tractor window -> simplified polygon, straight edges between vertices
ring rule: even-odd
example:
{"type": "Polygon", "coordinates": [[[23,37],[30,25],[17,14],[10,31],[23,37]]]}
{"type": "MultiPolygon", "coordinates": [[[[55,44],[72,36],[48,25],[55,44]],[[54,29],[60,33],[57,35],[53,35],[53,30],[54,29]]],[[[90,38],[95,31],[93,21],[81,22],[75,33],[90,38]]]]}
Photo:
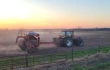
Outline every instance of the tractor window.
{"type": "Polygon", "coordinates": [[[72,32],[66,32],[66,35],[70,37],[72,36],[72,32]]]}
{"type": "Polygon", "coordinates": [[[61,36],[65,36],[65,32],[61,32],[61,36]]]}

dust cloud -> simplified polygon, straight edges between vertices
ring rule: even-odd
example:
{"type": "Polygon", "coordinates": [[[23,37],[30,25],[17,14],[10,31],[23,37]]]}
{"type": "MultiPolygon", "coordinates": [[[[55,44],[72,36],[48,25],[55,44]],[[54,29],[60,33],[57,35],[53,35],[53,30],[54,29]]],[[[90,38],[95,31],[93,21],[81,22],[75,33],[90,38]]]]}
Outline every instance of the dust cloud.
{"type": "MultiPolygon", "coordinates": [[[[18,30],[1,30],[0,33],[0,50],[8,50],[6,51],[11,50],[19,49],[19,48],[16,43],[17,33],[18,35],[18,30]]],[[[45,42],[50,42],[54,41],[52,40],[54,37],[58,37],[60,33],[60,31],[55,31],[57,32],[53,31],[40,31],[34,30],[34,32],[36,32],[40,34],[40,41],[45,42]]],[[[81,32],[76,32],[75,34],[74,32],[75,36],[85,36],[90,34],[91,33],[87,33],[83,32],[85,33],[81,32]]],[[[42,48],[42,45],[41,46],[42,48]]]]}
{"type": "MultiPolygon", "coordinates": [[[[11,53],[22,52],[22,51],[16,43],[16,39],[19,31],[17,30],[0,30],[0,54],[5,53],[11,53]]],[[[40,37],[41,41],[46,42],[52,42],[52,38],[57,36],[57,33],[53,33],[52,31],[48,32],[39,31],[41,32],[37,31],[33,31],[39,33],[40,35],[40,37]]],[[[48,47],[52,48],[54,46],[52,45],[40,45],[40,48],[38,49],[46,48],[50,48],[48,47]],[[46,47],[45,48],[45,46],[46,46],[46,47]]]]}

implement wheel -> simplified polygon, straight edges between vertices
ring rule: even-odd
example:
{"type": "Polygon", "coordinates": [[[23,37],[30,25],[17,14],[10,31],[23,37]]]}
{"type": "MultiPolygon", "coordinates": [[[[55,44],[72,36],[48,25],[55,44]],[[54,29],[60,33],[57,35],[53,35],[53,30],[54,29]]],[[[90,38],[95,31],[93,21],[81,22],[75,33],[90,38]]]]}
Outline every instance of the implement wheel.
{"type": "Polygon", "coordinates": [[[29,41],[25,41],[25,46],[27,47],[26,51],[29,53],[34,53],[36,50],[38,46],[37,41],[35,40],[31,40],[29,41]]]}
{"type": "Polygon", "coordinates": [[[25,40],[24,42],[24,39],[20,39],[18,42],[18,46],[19,46],[21,50],[26,51],[27,48],[26,47],[24,44],[25,40]]]}

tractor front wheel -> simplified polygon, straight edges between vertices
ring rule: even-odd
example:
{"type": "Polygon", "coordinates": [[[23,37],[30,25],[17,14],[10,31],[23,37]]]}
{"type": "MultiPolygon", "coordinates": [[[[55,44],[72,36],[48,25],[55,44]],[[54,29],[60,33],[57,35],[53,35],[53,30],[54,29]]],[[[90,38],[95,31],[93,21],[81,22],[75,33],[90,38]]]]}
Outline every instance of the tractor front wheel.
{"type": "Polygon", "coordinates": [[[73,39],[69,38],[66,38],[64,43],[66,47],[72,47],[73,45],[73,39]]]}

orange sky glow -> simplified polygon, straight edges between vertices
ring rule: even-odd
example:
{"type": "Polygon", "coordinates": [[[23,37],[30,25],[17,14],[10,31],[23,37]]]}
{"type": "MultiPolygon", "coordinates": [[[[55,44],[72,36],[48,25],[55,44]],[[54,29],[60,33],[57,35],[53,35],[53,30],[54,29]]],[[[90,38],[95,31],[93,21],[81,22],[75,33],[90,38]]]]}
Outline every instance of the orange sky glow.
{"type": "MultiPolygon", "coordinates": [[[[82,7],[79,5],[78,8],[78,11],[77,9],[77,5],[74,9],[72,6],[70,6],[67,8],[60,7],[60,4],[58,8],[57,6],[56,8],[57,4],[55,4],[55,8],[52,8],[46,4],[47,2],[45,4],[41,2],[39,3],[35,2],[37,3],[35,4],[31,2],[28,2],[24,0],[0,0],[0,29],[18,29],[22,28],[31,29],[43,29],[48,28],[52,29],[59,28],[75,28],[79,27],[86,28],[103,27],[110,27],[110,19],[109,21],[110,15],[108,14],[107,14],[110,10],[107,12],[108,11],[103,11],[103,13],[100,9],[98,12],[98,9],[94,9],[94,11],[92,10],[92,8],[90,12],[87,8],[85,13],[85,10],[81,8],[80,9],[79,7],[82,7]],[[72,11],[71,9],[72,7],[73,9],[72,11]],[[69,7],[70,9],[68,9],[69,7]],[[87,11],[89,11],[89,12],[87,12],[87,11]],[[92,11],[93,11],[92,13],[91,11],[92,11]],[[83,11],[80,11],[81,10],[83,11]]],[[[67,0],[63,0],[65,1],[67,0]]],[[[84,6],[83,8],[85,8],[84,6]]]]}

